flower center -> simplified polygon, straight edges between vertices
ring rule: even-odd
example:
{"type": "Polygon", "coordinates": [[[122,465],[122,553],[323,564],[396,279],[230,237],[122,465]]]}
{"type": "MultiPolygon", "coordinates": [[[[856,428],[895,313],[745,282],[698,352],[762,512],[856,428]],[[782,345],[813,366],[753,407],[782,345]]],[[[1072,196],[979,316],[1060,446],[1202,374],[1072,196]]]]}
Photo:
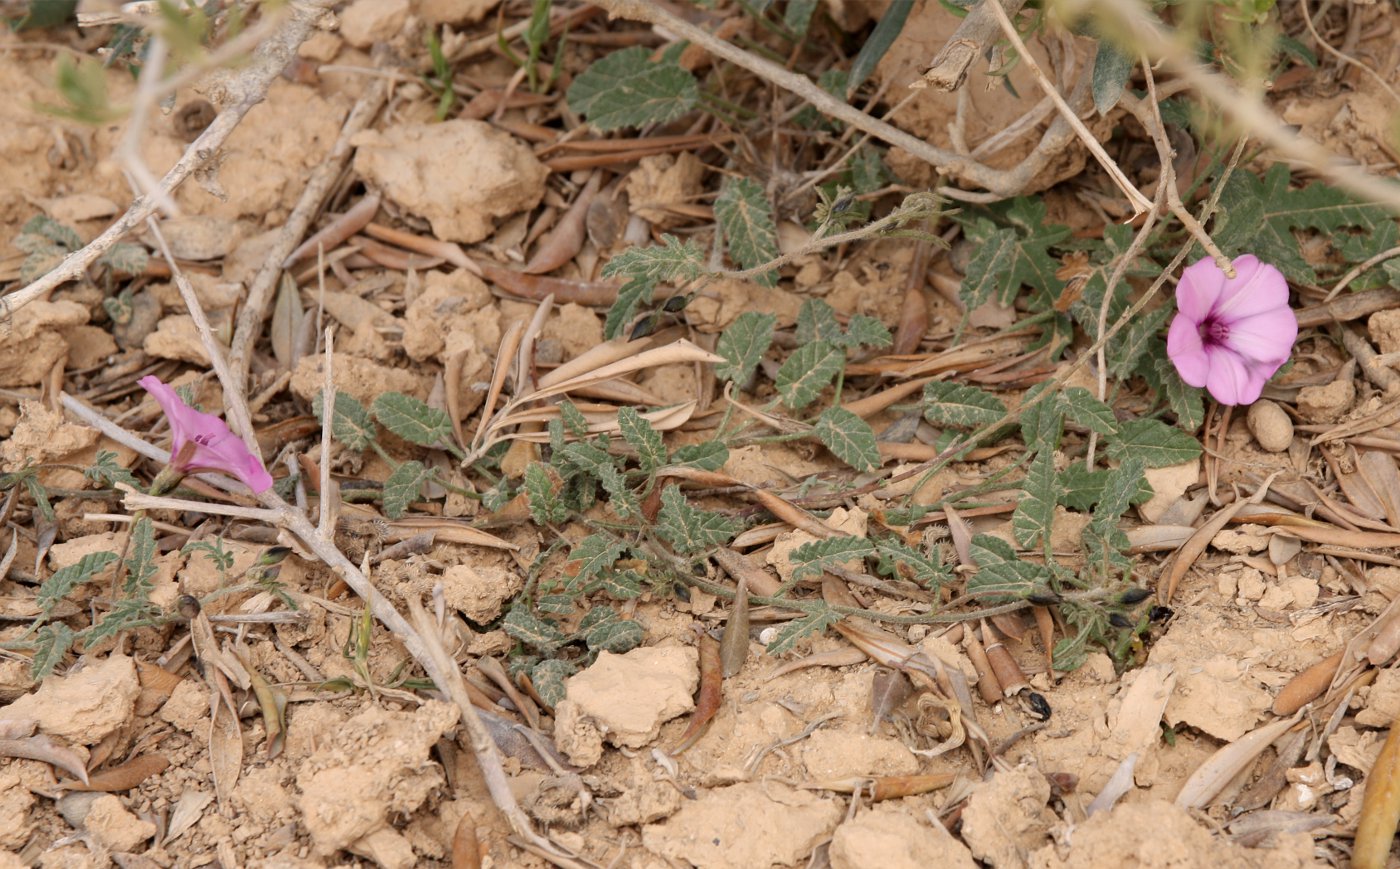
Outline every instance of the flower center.
{"type": "Polygon", "coordinates": [[[1230,329],[1228,324],[1218,319],[1210,318],[1202,323],[1199,328],[1199,334],[1203,343],[1217,345],[1226,343],[1229,339],[1230,329]]]}
{"type": "Polygon", "coordinates": [[[210,435],[206,434],[201,434],[199,435],[195,435],[192,439],[194,442],[204,446],[212,446],[214,438],[210,435]]]}

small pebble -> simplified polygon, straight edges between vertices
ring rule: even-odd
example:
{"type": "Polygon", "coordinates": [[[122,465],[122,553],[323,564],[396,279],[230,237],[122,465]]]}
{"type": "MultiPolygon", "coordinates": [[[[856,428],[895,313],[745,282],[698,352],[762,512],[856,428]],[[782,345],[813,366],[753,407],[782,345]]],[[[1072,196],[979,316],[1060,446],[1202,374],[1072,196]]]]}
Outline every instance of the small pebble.
{"type": "Polygon", "coordinates": [[[1270,452],[1281,452],[1287,450],[1291,444],[1294,431],[1293,423],[1285,411],[1273,401],[1264,399],[1256,402],[1250,407],[1247,417],[1248,427],[1261,448],[1270,452]]]}

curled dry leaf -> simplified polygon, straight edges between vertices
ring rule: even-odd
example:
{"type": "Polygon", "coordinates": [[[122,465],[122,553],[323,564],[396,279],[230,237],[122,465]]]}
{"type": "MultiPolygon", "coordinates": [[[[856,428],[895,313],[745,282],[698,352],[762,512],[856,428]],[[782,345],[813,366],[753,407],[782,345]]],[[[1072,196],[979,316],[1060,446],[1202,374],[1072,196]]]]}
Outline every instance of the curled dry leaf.
{"type": "Polygon", "coordinates": [[[481,856],[475,821],[469,814],[463,814],[456,827],[453,837],[451,849],[451,859],[452,869],[481,869],[481,856]]]}
{"type": "Polygon", "coordinates": [[[1324,694],[1332,683],[1334,677],[1342,663],[1345,648],[1316,662],[1296,675],[1282,688],[1272,704],[1272,710],[1276,715],[1283,716],[1291,715],[1306,705],[1324,694]]]}
{"type": "Polygon", "coordinates": [[[710,722],[721,706],[723,694],[723,679],[720,643],[705,633],[700,635],[699,652],[700,684],[695,706],[686,729],[677,745],[668,752],[674,757],[691,747],[702,737],[710,722]]]}
{"type": "Polygon", "coordinates": [[[11,738],[0,738],[0,757],[24,758],[50,764],[71,774],[83,784],[90,783],[83,758],[71,749],[57,743],[45,734],[30,736],[23,736],[11,738]]]}
{"type": "Polygon", "coordinates": [[[741,671],[749,651],[749,607],[747,581],[741,577],[738,581],[737,591],[720,642],[720,655],[723,677],[728,678],[736,675],[741,671]]]}
{"type": "Polygon", "coordinates": [[[1189,809],[1204,808],[1238,775],[1258,758],[1260,754],[1293,726],[1301,716],[1301,711],[1288,718],[1260,727],[1237,740],[1221,748],[1196,770],[1183,786],[1174,803],[1179,807],[1189,809]]]}
{"type": "Polygon", "coordinates": [[[945,772],[918,775],[861,777],[805,783],[799,786],[809,790],[821,790],[865,796],[875,801],[919,795],[946,787],[956,780],[958,774],[945,772]]]}
{"type": "Polygon", "coordinates": [[[1400,818],[1400,719],[1393,721],[1388,736],[1367,778],[1361,813],[1358,823],[1352,857],[1352,866],[1356,869],[1384,869],[1388,863],[1391,846],[1400,818]]]}
{"type": "Polygon", "coordinates": [[[158,754],[145,754],[132,759],[122,764],[90,775],[85,783],[81,781],[64,781],[58,783],[58,787],[65,790],[74,791],[112,792],[129,790],[138,786],[147,779],[164,771],[169,765],[169,761],[165,756],[158,754]]]}
{"type": "Polygon", "coordinates": [[[570,261],[578,254],[586,237],[585,222],[588,210],[600,187],[603,173],[596,170],[563,217],[537,248],[532,258],[522,271],[527,274],[535,275],[550,272],[570,261]]]}
{"type": "Polygon", "coordinates": [[[1086,809],[1086,815],[1091,816],[1100,812],[1111,810],[1120,798],[1132,789],[1134,783],[1133,774],[1139,756],[1137,752],[1132,752],[1123,760],[1108,781],[1086,809]]]}

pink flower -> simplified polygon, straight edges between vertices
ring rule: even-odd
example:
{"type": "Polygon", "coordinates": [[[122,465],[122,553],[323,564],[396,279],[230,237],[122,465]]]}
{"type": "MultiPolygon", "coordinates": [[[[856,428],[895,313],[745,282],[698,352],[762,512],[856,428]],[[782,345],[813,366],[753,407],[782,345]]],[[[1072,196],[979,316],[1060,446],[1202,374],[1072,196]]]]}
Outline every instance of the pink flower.
{"type": "Polygon", "coordinates": [[[173,388],[152,375],[141,378],[139,384],[157,400],[168,419],[172,432],[171,461],[176,470],[185,473],[212,471],[225,473],[241,481],[255,493],[261,493],[272,486],[272,479],[259,458],[249,451],[240,438],[233,434],[225,423],[217,417],[193,409],[184,402],[173,388]]]}
{"type": "Polygon", "coordinates": [[[1176,290],[1178,312],[1168,331],[1167,352],[1185,384],[1206,388],[1219,403],[1229,405],[1247,405],[1257,401],[1267,380],[1288,360],[1298,331],[1297,319],[1288,305],[1288,284],[1278,269],[1246,254],[1232,261],[1237,276],[1230,280],[1209,256],[1185,268],[1176,290]]]}

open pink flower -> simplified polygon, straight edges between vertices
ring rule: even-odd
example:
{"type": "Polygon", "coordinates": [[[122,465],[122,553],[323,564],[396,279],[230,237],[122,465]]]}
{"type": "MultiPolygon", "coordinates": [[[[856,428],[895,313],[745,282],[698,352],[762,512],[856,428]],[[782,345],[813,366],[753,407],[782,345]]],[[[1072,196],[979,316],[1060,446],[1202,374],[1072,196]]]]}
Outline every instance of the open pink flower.
{"type": "Polygon", "coordinates": [[[1167,353],[1185,383],[1197,387],[1205,387],[1220,404],[1246,405],[1258,400],[1265,382],[1288,360],[1298,331],[1297,319],[1288,305],[1288,284],[1279,270],[1251,255],[1243,255],[1232,261],[1237,276],[1230,280],[1209,256],[1185,268],[1176,290],[1178,312],[1170,327],[1167,340],[1167,353]]]}
{"type": "Polygon", "coordinates": [[[144,377],[138,382],[162,407],[172,430],[172,465],[179,471],[187,473],[210,471],[225,473],[241,481],[255,493],[260,493],[272,486],[272,479],[261,462],[229,428],[220,418],[190,408],[171,387],[152,375],[144,377]]]}

